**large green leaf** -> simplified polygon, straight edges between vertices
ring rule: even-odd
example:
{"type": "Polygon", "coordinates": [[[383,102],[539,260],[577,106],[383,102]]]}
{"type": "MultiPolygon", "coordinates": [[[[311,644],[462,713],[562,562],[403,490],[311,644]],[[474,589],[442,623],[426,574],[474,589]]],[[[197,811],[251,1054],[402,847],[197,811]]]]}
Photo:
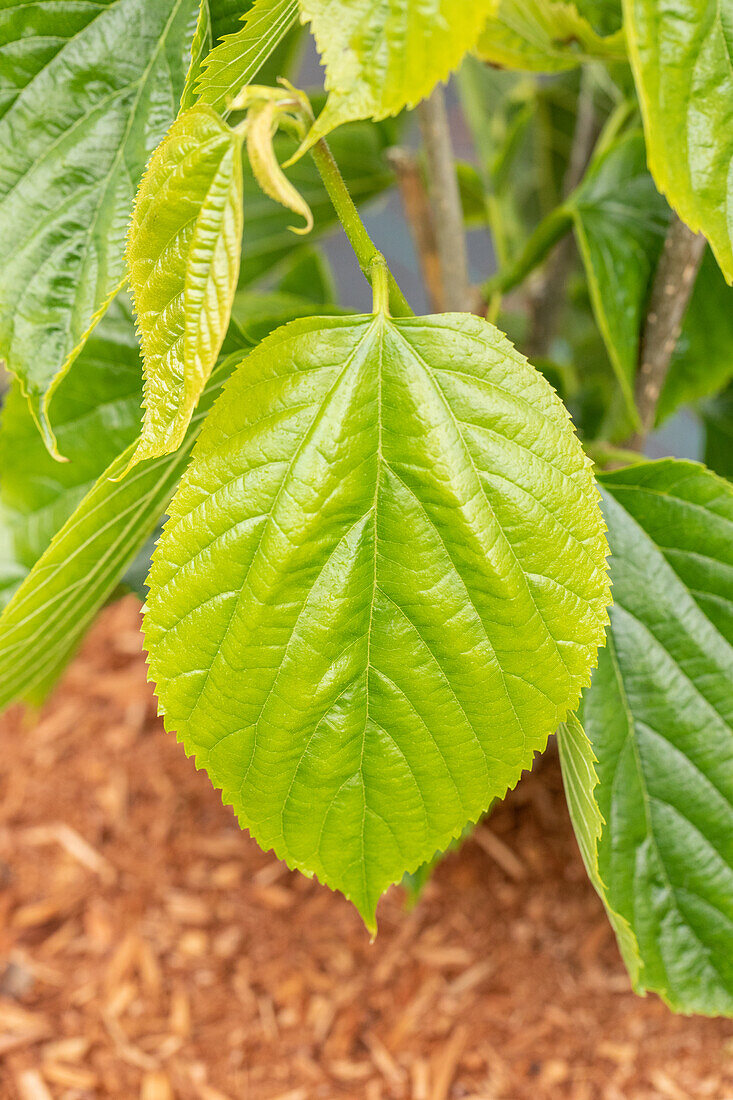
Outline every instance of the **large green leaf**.
{"type": "Polygon", "coordinates": [[[226,36],[204,60],[202,73],[197,86],[200,101],[220,110],[225,109],[243,86],[251,82],[260,70],[263,64],[298,20],[298,0],[257,0],[243,18],[243,25],[237,32],[226,36]]]}
{"type": "MultiPolygon", "coordinates": [[[[302,242],[289,230],[293,220],[290,212],[267,197],[254,179],[249,166],[244,164],[244,247],[240,275],[240,285],[248,285],[260,278],[295,250],[302,247],[302,242]]],[[[396,140],[395,123],[355,122],[342,128],[333,134],[329,142],[352,198],[359,206],[385,191],[393,182],[393,174],[385,160],[385,150],[396,140]]],[[[310,157],[304,157],[289,168],[287,175],[313,212],[315,234],[321,234],[337,224],[337,218],[314,163],[310,157]]],[[[274,147],[278,160],[282,163],[297,149],[297,142],[281,133],[275,136],[274,147]]]]}
{"type": "Polygon", "coordinates": [[[0,86],[0,253],[0,356],[20,379],[50,448],[55,445],[47,411],[53,390],[125,278],[124,241],[134,194],[147,160],[175,116],[183,88],[198,9],[198,0],[60,0],[44,4],[0,0],[0,40],[2,44],[0,86]]]}
{"type": "Polygon", "coordinates": [[[704,233],[728,282],[733,281],[733,251],[730,207],[733,202],[733,20],[727,0],[623,0],[630,55],[643,116],[648,150],[649,166],[659,188],[690,229],[704,233]]]}
{"type": "Polygon", "coordinates": [[[584,696],[581,718],[598,761],[596,797],[605,824],[598,847],[599,869],[611,907],[627,920],[638,942],[640,965],[636,988],[657,991],[674,1009],[711,1014],[733,1014],[733,640],[733,487],[700,465],[666,459],[634,466],[603,477],[604,515],[608,524],[614,602],[607,639],[590,691],[584,696]]]}
{"type": "Polygon", "coordinates": [[[0,574],[6,574],[8,563],[14,563],[15,584],[0,592],[0,606],[7,602],[13,590],[48,547],[52,539],[108,465],[137,438],[140,426],[140,405],[142,390],[142,369],[132,317],[124,300],[116,300],[88,341],[75,366],[59,386],[55,400],[55,423],[59,445],[68,462],[56,462],[45,448],[17,383],[11,390],[0,414],[0,494],[8,537],[5,557],[0,553],[0,574]]]}
{"type": "Polygon", "coordinates": [[[397,114],[428,96],[438,82],[446,79],[476,42],[484,22],[494,8],[494,0],[378,0],[299,0],[303,17],[309,20],[326,72],[327,103],[306,138],[305,149],[346,121],[369,118],[380,119],[397,114]]]}
{"type": "Polygon", "coordinates": [[[17,700],[37,702],[45,698],[101,607],[106,603],[156,527],[189,458],[194,440],[230,369],[230,360],[224,360],[214,370],[190,425],[184,445],[176,454],[142,462],[122,479],[134,449],[134,444],[116,458],[89,490],[18,589],[0,616],[0,709],[17,700]]]}
{"type": "Polygon", "coordinates": [[[626,59],[625,37],[622,28],[607,36],[599,34],[574,3],[563,0],[499,0],[495,14],[487,21],[476,47],[477,54],[484,60],[504,68],[543,72],[556,72],[568,69],[594,58],[622,61],[626,59]]]}
{"type": "Polygon", "coordinates": [[[657,408],[657,423],[662,422],[681,405],[698,400],[724,388],[733,377],[733,291],[726,283],[711,252],[706,251],[683,322],[681,333],[674,350],[657,408]]]}
{"type": "Polygon", "coordinates": [[[135,206],[128,244],[130,275],[144,359],[145,384],[143,432],[132,462],[174,451],[181,443],[193,411],[219,353],[226,334],[239,271],[242,230],[242,136],[228,127],[210,107],[199,105],[179,116],[146,171],[135,206]]]}
{"type": "Polygon", "coordinates": [[[575,232],[586,271],[594,312],[630,414],[635,419],[634,388],[640,336],[650,282],[662,247],[668,219],[668,210],[646,169],[644,140],[640,132],[631,132],[614,143],[592,162],[581,184],[565,205],[573,219],[575,232]]]}
{"type": "Polygon", "coordinates": [[[608,598],[604,538],[592,474],[561,401],[497,330],[474,316],[458,314],[394,321],[378,316],[301,320],[277,331],[256,349],[228,384],[202,434],[153,560],[145,625],[151,672],[166,720],[263,847],[346,894],[373,929],[380,893],[442,849],[514,783],[580,695],[603,634],[608,598]]]}

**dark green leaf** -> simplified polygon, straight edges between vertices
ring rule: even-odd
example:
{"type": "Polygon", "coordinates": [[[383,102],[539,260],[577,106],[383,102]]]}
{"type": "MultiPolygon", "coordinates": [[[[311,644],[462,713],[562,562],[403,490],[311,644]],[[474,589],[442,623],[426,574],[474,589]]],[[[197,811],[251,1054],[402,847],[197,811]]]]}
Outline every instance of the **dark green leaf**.
{"type": "Polygon", "coordinates": [[[726,391],[713,400],[705,403],[701,412],[705,429],[705,460],[707,465],[722,476],[733,479],[733,387],[729,387],[726,391]]]}
{"type": "Polygon", "coordinates": [[[309,300],[318,306],[334,304],[337,298],[334,276],[327,258],[322,251],[305,245],[294,254],[293,258],[279,281],[278,290],[282,293],[309,300]]]}
{"type": "Polygon", "coordinates": [[[0,616],[0,709],[15,701],[40,702],[50,690],[98,612],[115,591],[123,576],[155,529],[188,460],[192,446],[204,418],[229,372],[229,360],[217,365],[191,423],[184,446],[174,455],[141,462],[124,478],[119,478],[128,465],[135,443],[117,457],[92,486],[30,572],[0,616]]]}
{"type": "Polygon", "coordinates": [[[133,197],[147,160],[176,115],[188,65],[199,0],[59,0],[43,6],[6,0],[0,6],[0,41],[6,42],[2,59],[11,62],[0,78],[0,101],[5,103],[0,129],[0,352],[22,383],[50,447],[55,446],[47,412],[50,396],[125,278],[124,243],[133,197]]]}
{"type": "Polygon", "coordinates": [[[651,278],[661,250],[668,220],[668,208],[656,190],[646,168],[644,140],[640,132],[631,132],[618,140],[592,162],[583,181],[565,205],[573,217],[576,235],[586,271],[595,315],[631,416],[635,419],[634,388],[641,328],[651,278]]]}
{"type": "MultiPolygon", "coordinates": [[[[11,390],[0,415],[0,491],[8,540],[7,555],[2,560],[15,563],[15,584],[7,586],[0,604],[7,602],[13,590],[48,547],[52,539],[108,465],[133,442],[139,432],[142,389],[142,369],[132,317],[124,300],[116,300],[88,341],[75,366],[59,386],[55,400],[55,422],[60,447],[70,461],[59,463],[48,454],[17,384],[11,390]]],[[[0,565],[0,576],[7,571],[0,565]]]]}
{"type": "Polygon", "coordinates": [[[638,943],[640,963],[636,989],[657,991],[676,1010],[709,1014],[733,1014],[733,641],[733,487],[698,464],[672,460],[637,465],[602,477],[604,509],[612,555],[613,605],[607,639],[590,691],[584,697],[581,718],[598,760],[596,798],[605,824],[598,847],[598,864],[610,906],[629,922],[638,943]]]}
{"type": "Polygon", "coordinates": [[[598,777],[596,771],[597,761],[589,740],[576,715],[571,715],[558,727],[557,739],[564,786],[569,810],[582,858],[591,882],[601,898],[617,937],[619,947],[634,984],[638,981],[640,962],[637,941],[627,920],[614,910],[609,902],[609,894],[599,872],[598,847],[603,831],[604,822],[597,801],[598,777]]]}

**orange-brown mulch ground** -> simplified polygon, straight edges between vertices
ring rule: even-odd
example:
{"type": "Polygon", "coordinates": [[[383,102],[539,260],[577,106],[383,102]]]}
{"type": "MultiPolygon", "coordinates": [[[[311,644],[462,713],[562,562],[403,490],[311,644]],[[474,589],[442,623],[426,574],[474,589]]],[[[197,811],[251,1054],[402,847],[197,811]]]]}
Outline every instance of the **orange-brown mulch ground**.
{"type": "Polygon", "coordinates": [[[3,1100],[85,1100],[96,1097],[154,1100],[306,1100],[313,1098],[539,1100],[733,1099],[733,1023],[673,1017],[657,999],[633,997],[600,904],[585,878],[565,809],[555,760],[531,775],[461,850],[445,860],[416,910],[407,914],[397,889],[381,904],[379,937],[374,945],[344,899],[286,869],[238,831],[231,812],[161,727],[141,656],[137,604],[130,598],[106,612],[60,687],[35,724],[14,711],[0,722],[0,1095],[3,1100]]]}

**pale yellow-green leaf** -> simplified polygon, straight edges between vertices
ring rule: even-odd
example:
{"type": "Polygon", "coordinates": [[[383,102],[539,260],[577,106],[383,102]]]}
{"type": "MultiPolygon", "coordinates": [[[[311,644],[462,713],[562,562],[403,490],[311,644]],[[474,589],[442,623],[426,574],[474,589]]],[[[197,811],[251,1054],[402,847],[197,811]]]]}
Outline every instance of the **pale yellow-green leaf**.
{"type": "Polygon", "coordinates": [[[307,234],[313,227],[313,215],[308,205],[297,190],[284,174],[277,159],[273,145],[273,139],[278,127],[278,121],[281,110],[274,100],[260,102],[251,109],[248,116],[247,137],[247,152],[254,177],[265,194],[291,211],[303,217],[305,225],[301,227],[291,227],[295,233],[307,234]]]}
{"type": "Polygon", "coordinates": [[[596,760],[590,741],[576,715],[572,714],[558,727],[557,740],[564,786],[570,815],[583,861],[590,880],[602,901],[617,938],[619,947],[633,984],[637,983],[640,967],[638,943],[627,920],[613,909],[609,902],[607,888],[601,877],[598,861],[598,845],[602,834],[604,822],[596,798],[597,779],[596,760]]]}
{"type": "Polygon", "coordinates": [[[380,119],[393,115],[427,97],[438,82],[446,80],[468,51],[474,47],[485,21],[495,8],[495,0],[342,0],[301,0],[302,14],[310,23],[326,72],[327,104],[305,140],[306,149],[337,126],[349,120],[368,118],[380,119]]]}
{"type": "Polygon", "coordinates": [[[649,167],[656,184],[685,223],[705,235],[729,284],[733,279],[733,14],[729,0],[672,0],[663,4],[658,0],[624,0],[624,12],[630,55],[644,122],[649,167]]]}
{"type": "Polygon", "coordinates": [[[498,66],[509,69],[544,72],[556,72],[572,68],[588,59],[622,60],[626,58],[625,38],[623,30],[604,36],[598,33],[573,3],[560,0],[500,0],[496,13],[486,24],[477,45],[476,52],[482,59],[498,66]]]}
{"type": "Polygon", "coordinates": [[[133,292],[144,359],[145,384],[144,397],[145,413],[141,439],[131,463],[172,452],[180,445],[196,404],[218,355],[226,332],[239,271],[242,228],[242,137],[227,126],[211,108],[199,104],[180,116],[152,159],[142,183],[134,211],[128,247],[131,287],[133,292]]]}

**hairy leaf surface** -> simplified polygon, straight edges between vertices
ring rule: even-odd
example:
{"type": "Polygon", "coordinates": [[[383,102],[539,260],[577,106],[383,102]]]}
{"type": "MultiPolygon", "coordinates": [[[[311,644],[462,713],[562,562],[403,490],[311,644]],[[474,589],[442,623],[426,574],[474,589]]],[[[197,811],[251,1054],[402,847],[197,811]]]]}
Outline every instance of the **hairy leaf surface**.
{"type": "Polygon", "coordinates": [[[372,928],[381,892],[440,850],[514,783],[579,696],[603,635],[608,598],[603,531],[592,474],[563,406],[549,386],[497,330],[474,316],[450,315],[394,321],[378,316],[301,320],[279,330],[258,347],[231,380],[206,424],[154,558],[145,627],[151,672],[165,718],[262,846],[347,894],[372,928]]]}
{"type": "Polygon", "coordinates": [[[305,149],[346,121],[369,118],[380,119],[397,114],[428,96],[438,82],[446,79],[476,42],[485,20],[493,10],[495,0],[383,0],[336,0],[301,0],[302,15],[309,20],[326,72],[327,104],[306,138],[305,149]]]}
{"type": "MultiPolygon", "coordinates": [[[[55,400],[55,424],[60,448],[69,461],[59,464],[46,450],[17,382],[10,391],[0,414],[0,498],[9,535],[8,551],[15,566],[15,588],[49,545],[51,540],[109,464],[137,438],[140,426],[140,405],[142,390],[142,367],[131,313],[124,300],[117,300],[89,339],[73,370],[61,381],[55,400]]],[[[12,589],[9,585],[0,597],[0,607],[11,597],[12,589]]]]}
{"type": "Polygon", "coordinates": [[[130,275],[144,359],[145,383],[143,431],[133,462],[167,453],[179,447],[197,402],[221,348],[227,329],[239,271],[242,229],[242,199],[241,136],[229,128],[210,107],[196,105],[176,121],[148,167],[135,206],[128,247],[130,275]]]}
{"type": "Polygon", "coordinates": [[[639,945],[640,967],[635,987],[657,992],[675,1009],[706,1014],[733,1014],[733,634],[733,487],[703,467],[680,460],[638,464],[602,477],[604,514],[608,525],[614,602],[607,638],[590,690],[584,697],[581,718],[598,761],[596,797],[605,824],[598,847],[599,870],[612,908],[628,921],[639,945]]]}
{"type": "Polygon", "coordinates": [[[630,54],[644,122],[650,168],[657,185],[688,227],[705,235],[728,282],[733,281],[733,62],[733,18],[728,4],[713,0],[623,0],[630,54]]]}
{"type": "Polygon", "coordinates": [[[106,603],[156,527],[187,462],[200,427],[230,369],[230,359],[216,366],[192,421],[183,447],[174,455],[142,462],[123,479],[119,478],[129,464],[134,444],[116,458],[88,491],[0,615],[0,710],[14,701],[40,702],[53,686],[101,607],[106,603]]]}
{"type": "Polygon", "coordinates": [[[257,0],[243,18],[243,25],[236,33],[227,35],[204,60],[202,73],[197,86],[200,101],[220,111],[226,108],[243,86],[252,82],[264,63],[297,21],[299,9],[298,0],[257,0]]]}
{"type": "Polygon", "coordinates": [[[496,12],[487,22],[477,44],[476,53],[484,60],[504,68],[542,72],[559,72],[595,58],[611,61],[627,59],[623,29],[606,36],[599,34],[574,3],[563,0],[500,0],[496,12]]]}
{"type": "Polygon", "coordinates": [[[48,415],[49,397],[125,278],[124,241],[133,198],[147,160],[176,114],[186,77],[199,0],[60,0],[44,5],[41,19],[37,5],[5,0],[0,5],[0,73],[0,292],[0,355],[21,381],[50,448],[55,445],[48,415]]]}

